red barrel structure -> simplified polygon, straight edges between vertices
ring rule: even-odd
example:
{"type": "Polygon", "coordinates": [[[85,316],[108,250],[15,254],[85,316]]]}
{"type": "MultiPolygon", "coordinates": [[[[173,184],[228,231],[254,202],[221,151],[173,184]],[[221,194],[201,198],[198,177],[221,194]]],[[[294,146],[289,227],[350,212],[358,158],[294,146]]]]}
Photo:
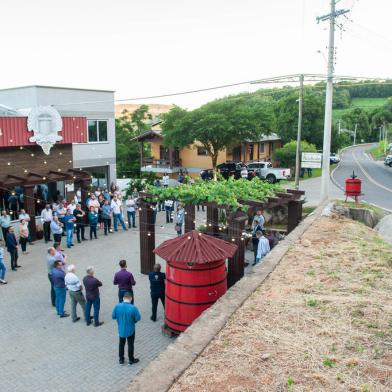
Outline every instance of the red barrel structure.
{"type": "Polygon", "coordinates": [[[167,261],[166,276],[165,305],[165,324],[172,332],[177,333],[183,332],[200,314],[218,300],[227,291],[227,282],[226,259],[234,256],[238,246],[194,230],[178,237],[164,242],[153,251],[167,261]]]}
{"type": "Polygon", "coordinates": [[[345,189],[346,201],[348,196],[353,197],[357,200],[358,196],[362,195],[361,187],[362,181],[358,178],[357,177],[353,171],[353,173],[351,177],[346,179],[345,184],[345,189]]]}

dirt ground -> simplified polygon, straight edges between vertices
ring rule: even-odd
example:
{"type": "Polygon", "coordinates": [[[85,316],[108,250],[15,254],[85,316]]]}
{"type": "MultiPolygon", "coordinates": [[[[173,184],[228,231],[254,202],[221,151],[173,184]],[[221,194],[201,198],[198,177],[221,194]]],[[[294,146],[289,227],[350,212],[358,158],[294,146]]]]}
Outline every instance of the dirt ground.
{"type": "Polygon", "coordinates": [[[169,392],[183,392],[302,391],[344,391],[355,392],[392,391],[392,279],[392,247],[384,242],[375,231],[361,224],[345,219],[319,218],[297,243],[291,248],[285,258],[271,275],[233,316],[225,327],[173,386],[169,392]]]}

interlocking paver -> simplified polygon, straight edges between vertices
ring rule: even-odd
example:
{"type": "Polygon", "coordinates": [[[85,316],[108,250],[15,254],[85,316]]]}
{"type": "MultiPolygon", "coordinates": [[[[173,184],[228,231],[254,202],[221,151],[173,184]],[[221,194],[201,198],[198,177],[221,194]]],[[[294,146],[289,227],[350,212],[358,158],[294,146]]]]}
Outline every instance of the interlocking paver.
{"type": "MultiPolygon", "coordinates": [[[[96,275],[103,283],[101,290],[101,320],[105,322],[102,327],[85,326],[84,322],[72,323],[70,318],[59,319],[50,303],[49,284],[47,278],[45,261],[47,245],[40,241],[28,248],[30,255],[20,257],[20,263],[23,267],[16,272],[10,271],[8,254],[6,252],[7,279],[10,284],[0,287],[0,350],[1,390],[5,392],[33,391],[46,392],[60,391],[64,392],[119,391],[130,382],[135,374],[170,344],[171,339],[161,334],[163,312],[160,306],[157,323],[150,321],[150,302],[148,277],[139,273],[139,233],[137,228],[123,233],[120,228],[118,233],[105,237],[100,229],[98,233],[99,239],[75,245],[72,249],[65,249],[68,256],[68,262],[76,265],[78,277],[82,278],[87,267],[92,264],[96,270],[96,275]],[[142,320],[138,323],[136,331],[135,355],[141,359],[137,365],[118,366],[118,340],[116,323],[111,320],[111,311],[117,300],[117,287],[112,284],[113,275],[118,269],[118,261],[124,257],[137,282],[135,289],[135,302],[142,314],[142,320]]],[[[162,228],[165,213],[158,213],[156,244],[175,235],[173,225],[162,228]]],[[[66,312],[70,312],[70,302],[67,294],[66,312]]],[[[81,312],[78,307],[79,317],[81,312]]]]}

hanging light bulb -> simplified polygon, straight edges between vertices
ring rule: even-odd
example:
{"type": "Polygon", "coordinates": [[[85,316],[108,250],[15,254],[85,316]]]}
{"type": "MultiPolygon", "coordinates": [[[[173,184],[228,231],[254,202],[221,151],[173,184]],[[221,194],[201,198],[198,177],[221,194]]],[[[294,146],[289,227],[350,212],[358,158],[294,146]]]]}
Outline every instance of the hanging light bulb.
{"type": "Polygon", "coordinates": [[[7,165],[10,166],[11,164],[11,162],[7,162],[7,165]]]}

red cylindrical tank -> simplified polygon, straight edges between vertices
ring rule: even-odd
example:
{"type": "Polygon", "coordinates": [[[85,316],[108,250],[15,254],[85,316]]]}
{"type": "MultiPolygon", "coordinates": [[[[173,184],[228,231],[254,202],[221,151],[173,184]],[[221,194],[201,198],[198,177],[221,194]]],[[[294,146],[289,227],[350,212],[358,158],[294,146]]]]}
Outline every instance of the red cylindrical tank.
{"type": "Polygon", "coordinates": [[[227,291],[226,267],[225,260],[218,261],[205,264],[197,264],[193,265],[173,262],[168,262],[166,271],[165,314],[165,321],[167,326],[174,331],[182,332],[206,309],[210,306],[227,291]]]}
{"type": "Polygon", "coordinates": [[[218,300],[227,290],[226,258],[233,256],[237,249],[236,245],[194,230],[179,237],[164,242],[153,251],[167,261],[166,276],[165,305],[165,324],[172,332],[177,333],[183,332],[205,310],[218,300]]]}
{"type": "Polygon", "coordinates": [[[347,178],[345,184],[345,195],[348,196],[360,196],[361,194],[361,180],[357,178],[347,178]]]}

